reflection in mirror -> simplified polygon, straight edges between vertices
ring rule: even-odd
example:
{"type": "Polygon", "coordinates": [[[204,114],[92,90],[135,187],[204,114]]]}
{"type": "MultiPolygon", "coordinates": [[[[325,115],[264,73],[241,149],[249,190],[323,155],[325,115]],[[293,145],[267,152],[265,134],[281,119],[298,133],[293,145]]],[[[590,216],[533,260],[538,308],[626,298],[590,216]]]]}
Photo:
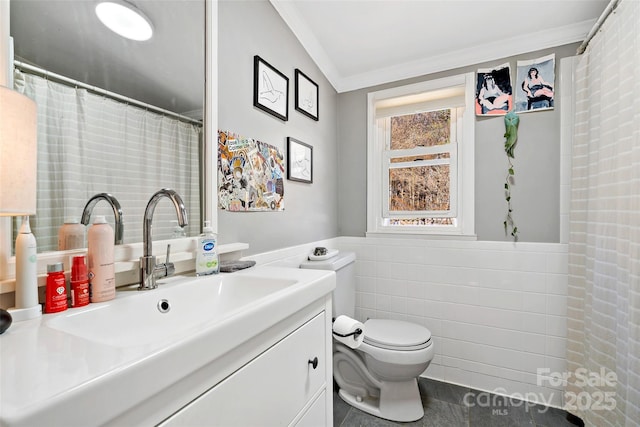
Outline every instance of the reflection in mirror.
{"type": "MultiPolygon", "coordinates": [[[[102,25],[94,13],[95,1],[81,0],[11,0],[10,33],[13,39],[15,60],[14,87],[36,101],[38,108],[38,171],[37,214],[30,220],[40,251],[58,250],[58,229],[66,221],[79,221],[87,201],[98,193],[110,193],[122,207],[124,227],[123,243],[141,242],[143,215],[148,199],[161,188],[168,187],[177,191],[185,202],[190,220],[186,234],[190,237],[199,233],[201,212],[201,150],[203,137],[202,120],[204,93],[204,0],[140,0],[135,3],[153,23],[154,33],[150,40],[141,42],[124,39],[102,25]]],[[[160,202],[154,216],[153,239],[167,239],[179,234],[175,222],[175,211],[169,202],[160,202]]],[[[101,214],[114,226],[114,212],[108,203],[100,201],[94,207],[90,223],[101,214]]]]}

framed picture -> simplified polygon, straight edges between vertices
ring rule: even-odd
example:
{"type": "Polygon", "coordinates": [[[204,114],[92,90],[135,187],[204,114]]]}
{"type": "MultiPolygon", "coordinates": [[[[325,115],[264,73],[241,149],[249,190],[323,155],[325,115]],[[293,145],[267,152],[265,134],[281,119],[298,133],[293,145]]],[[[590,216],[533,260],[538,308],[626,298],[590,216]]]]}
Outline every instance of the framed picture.
{"type": "Polygon", "coordinates": [[[253,105],[258,108],[273,115],[284,121],[288,121],[288,94],[289,82],[288,78],[257,55],[254,55],[254,94],[253,105]]]}
{"type": "Polygon", "coordinates": [[[313,182],[313,147],[294,138],[288,136],[287,141],[287,179],[300,182],[311,183],[313,182]]]}
{"type": "Polygon", "coordinates": [[[318,109],[319,88],[318,85],[302,72],[298,68],[295,71],[295,109],[307,116],[317,121],[319,120],[318,109]]]}

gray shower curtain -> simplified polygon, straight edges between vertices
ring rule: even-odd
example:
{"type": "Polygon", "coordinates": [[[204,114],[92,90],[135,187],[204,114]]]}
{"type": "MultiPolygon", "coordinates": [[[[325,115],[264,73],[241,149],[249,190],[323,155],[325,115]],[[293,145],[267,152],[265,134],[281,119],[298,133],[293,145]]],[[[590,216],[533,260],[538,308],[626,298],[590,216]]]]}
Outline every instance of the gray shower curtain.
{"type": "MultiPolygon", "coordinates": [[[[199,163],[199,145],[203,126],[182,121],[79,89],[16,70],[14,80],[16,89],[35,100],[38,106],[38,141],[37,214],[31,221],[32,230],[37,239],[39,251],[57,250],[57,229],[66,219],[74,218],[79,220],[86,202],[94,194],[106,192],[114,195],[122,206],[124,221],[124,243],[142,242],[142,220],[147,201],[159,188],[168,187],[177,191],[185,202],[189,217],[188,236],[198,235],[200,222],[199,163]]],[[[171,238],[174,230],[175,211],[169,203],[160,203],[154,215],[154,239],[171,238]]],[[[93,215],[105,215],[107,220],[113,224],[113,213],[105,202],[97,204],[93,215]]]]}
{"type": "Polygon", "coordinates": [[[572,165],[569,258],[568,331],[567,353],[569,377],[565,395],[565,408],[583,419],[588,426],[638,426],[640,422],[640,2],[636,0],[622,0],[613,14],[609,16],[578,62],[575,77],[576,100],[572,165]]]}

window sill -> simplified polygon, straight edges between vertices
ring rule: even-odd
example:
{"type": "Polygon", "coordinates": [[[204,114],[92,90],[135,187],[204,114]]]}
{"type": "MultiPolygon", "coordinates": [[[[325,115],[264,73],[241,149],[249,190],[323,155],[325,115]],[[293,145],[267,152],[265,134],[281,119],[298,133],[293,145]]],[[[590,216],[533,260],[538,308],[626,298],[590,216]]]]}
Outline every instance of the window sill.
{"type": "Polygon", "coordinates": [[[366,232],[365,237],[384,238],[405,238],[431,240],[452,240],[473,241],[477,241],[477,235],[473,234],[459,234],[448,232],[438,232],[414,230],[400,231],[402,230],[381,230],[373,232],[366,232]]]}

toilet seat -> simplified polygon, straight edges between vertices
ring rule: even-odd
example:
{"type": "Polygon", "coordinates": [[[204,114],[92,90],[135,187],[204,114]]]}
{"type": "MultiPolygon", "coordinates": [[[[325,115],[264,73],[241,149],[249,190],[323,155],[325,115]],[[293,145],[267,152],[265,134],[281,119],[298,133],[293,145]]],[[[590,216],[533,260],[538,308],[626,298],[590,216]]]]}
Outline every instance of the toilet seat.
{"type": "Polygon", "coordinates": [[[430,331],[426,328],[412,323],[402,321],[386,319],[369,319],[364,323],[365,338],[357,349],[381,362],[400,365],[413,365],[423,363],[433,358],[433,349],[430,331]]]}
{"type": "Polygon", "coordinates": [[[358,347],[358,350],[375,359],[381,362],[398,365],[414,365],[423,363],[433,358],[434,350],[430,340],[425,348],[417,350],[401,351],[382,348],[371,345],[364,342],[358,347]]]}
{"type": "Polygon", "coordinates": [[[396,320],[386,319],[370,319],[365,322],[364,332],[365,330],[364,342],[370,346],[388,350],[405,351],[421,350],[429,346],[431,339],[431,333],[427,328],[413,323],[396,320]]]}

